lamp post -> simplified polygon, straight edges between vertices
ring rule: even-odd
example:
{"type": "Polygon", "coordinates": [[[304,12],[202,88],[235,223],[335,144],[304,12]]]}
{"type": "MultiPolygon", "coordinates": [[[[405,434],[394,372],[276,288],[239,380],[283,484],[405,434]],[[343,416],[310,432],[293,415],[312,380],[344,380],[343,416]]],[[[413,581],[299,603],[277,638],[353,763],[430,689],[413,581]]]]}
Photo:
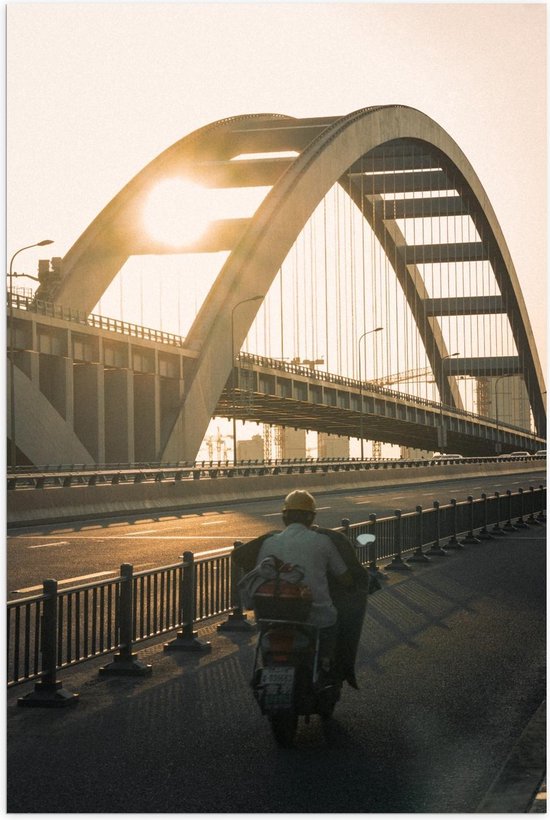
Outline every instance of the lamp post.
{"type": "Polygon", "coordinates": [[[232,409],[233,441],[233,462],[235,467],[237,464],[237,443],[236,420],[236,387],[237,387],[235,375],[235,355],[234,332],[234,314],[237,308],[246,303],[261,300],[265,297],[258,295],[240,301],[232,308],[231,315],[231,334],[232,378],[232,409]]]}
{"type": "Polygon", "coordinates": [[[498,392],[498,384],[503,378],[508,378],[507,373],[496,378],[494,383],[495,395],[495,405],[496,427],[496,436],[497,440],[495,444],[495,448],[499,454],[502,448],[499,441],[499,415],[498,392]]]}
{"type": "Polygon", "coordinates": [[[360,388],[360,449],[361,459],[363,462],[364,456],[363,424],[363,384],[361,370],[361,341],[367,336],[382,331],[383,327],[381,326],[364,332],[359,338],[358,341],[358,365],[360,388]]]}
{"type": "Polygon", "coordinates": [[[19,276],[13,272],[13,263],[16,256],[23,251],[35,247],[41,247],[47,245],[52,244],[53,240],[46,239],[18,249],[12,256],[9,265],[9,347],[10,391],[10,465],[13,470],[16,466],[16,433],[15,410],[15,385],[14,362],[15,330],[14,326],[13,311],[13,278],[19,276]]]}
{"type": "MultiPolygon", "coordinates": [[[[443,371],[443,367],[441,367],[440,401],[440,414],[439,443],[439,447],[442,448],[446,446],[446,430],[444,426],[443,401],[443,387],[445,375],[443,371]]],[[[459,355],[460,353],[456,352],[442,357],[441,360],[441,366],[444,361],[459,355]]]]}

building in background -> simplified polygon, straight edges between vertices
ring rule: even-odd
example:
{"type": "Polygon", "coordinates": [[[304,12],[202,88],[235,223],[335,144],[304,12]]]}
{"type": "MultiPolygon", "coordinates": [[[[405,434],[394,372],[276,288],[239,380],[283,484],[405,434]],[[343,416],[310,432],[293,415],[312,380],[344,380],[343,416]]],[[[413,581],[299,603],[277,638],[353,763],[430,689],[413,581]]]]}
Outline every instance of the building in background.
{"type": "Polygon", "coordinates": [[[239,461],[251,461],[255,460],[260,461],[264,461],[264,438],[260,435],[255,435],[250,439],[240,440],[238,443],[238,453],[239,461]]]}
{"type": "Polygon", "coordinates": [[[478,377],[477,392],[477,413],[493,418],[498,422],[515,425],[526,430],[530,430],[530,404],[524,381],[520,375],[511,375],[507,376],[487,377],[478,377]]]}
{"type": "Polygon", "coordinates": [[[318,434],[318,458],[349,458],[349,438],[320,432],[318,434]]]}

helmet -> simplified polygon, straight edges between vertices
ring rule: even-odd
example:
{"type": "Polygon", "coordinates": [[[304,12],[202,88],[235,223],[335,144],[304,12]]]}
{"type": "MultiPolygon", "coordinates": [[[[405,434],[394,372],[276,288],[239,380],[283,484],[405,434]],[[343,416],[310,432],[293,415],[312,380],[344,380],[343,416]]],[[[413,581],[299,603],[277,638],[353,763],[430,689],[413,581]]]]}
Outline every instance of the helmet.
{"type": "Polygon", "coordinates": [[[315,513],[316,509],[315,499],[310,493],[304,490],[295,490],[288,494],[284,500],[283,511],[298,510],[315,513]]]}

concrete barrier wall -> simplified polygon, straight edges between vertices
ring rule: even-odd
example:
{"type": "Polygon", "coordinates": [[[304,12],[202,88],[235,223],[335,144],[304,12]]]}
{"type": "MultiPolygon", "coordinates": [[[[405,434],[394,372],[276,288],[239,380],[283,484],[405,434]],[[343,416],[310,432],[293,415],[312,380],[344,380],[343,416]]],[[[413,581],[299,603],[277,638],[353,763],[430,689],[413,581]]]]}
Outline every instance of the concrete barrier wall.
{"type": "MultiPolygon", "coordinates": [[[[7,494],[7,526],[14,526],[73,521],[152,512],[173,511],[241,501],[275,498],[282,499],[290,490],[302,488],[314,493],[343,490],[367,489],[371,487],[394,486],[456,478],[476,478],[503,475],[503,465],[496,463],[480,464],[419,467],[374,468],[358,471],[267,476],[259,478],[249,477],[153,482],[138,484],[79,486],[63,488],[27,489],[10,490],[7,494]]],[[[527,465],[533,474],[540,475],[540,484],[545,483],[545,465],[521,463],[506,463],[505,474],[525,473],[527,465]]],[[[449,499],[440,497],[441,503],[447,503],[449,499]]]]}

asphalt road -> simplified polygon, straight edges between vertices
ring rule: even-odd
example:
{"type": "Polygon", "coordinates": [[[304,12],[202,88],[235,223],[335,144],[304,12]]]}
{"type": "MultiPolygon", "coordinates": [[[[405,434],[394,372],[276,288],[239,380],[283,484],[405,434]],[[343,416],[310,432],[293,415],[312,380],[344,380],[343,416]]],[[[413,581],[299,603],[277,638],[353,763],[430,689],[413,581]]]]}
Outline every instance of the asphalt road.
{"type": "Polygon", "coordinates": [[[345,688],[333,720],[300,725],[295,749],[278,749],[248,687],[255,635],[210,632],[211,654],[162,653],[162,647],[139,648],[141,659],[153,664],[153,675],[146,679],[97,678],[98,660],[61,672],[64,686],[80,693],[79,704],[64,710],[17,709],[16,700],[30,685],[10,690],[7,707],[7,808],[9,812],[159,813],[338,812],[371,813],[475,813],[545,695],[545,530],[539,526],[437,558],[405,575],[393,574],[389,586],[370,598],[356,668],[361,691],[345,688]]]}
{"type": "MultiPolygon", "coordinates": [[[[136,571],[177,562],[184,551],[202,552],[232,545],[235,540],[248,540],[267,531],[281,527],[280,500],[272,499],[265,501],[241,501],[218,508],[200,508],[177,515],[170,513],[71,523],[10,530],[7,546],[7,587],[9,600],[39,593],[43,579],[53,578],[63,585],[83,583],[117,575],[122,563],[132,563],[136,571]]],[[[316,494],[318,510],[317,521],[321,526],[337,527],[345,516],[353,523],[367,520],[370,513],[376,513],[378,517],[393,514],[394,510],[413,511],[418,504],[429,508],[435,499],[447,504],[452,497],[460,501],[471,495],[478,498],[483,491],[488,494],[545,484],[545,471],[530,466],[524,474],[519,474],[428,482],[375,489],[316,494]]]]}

